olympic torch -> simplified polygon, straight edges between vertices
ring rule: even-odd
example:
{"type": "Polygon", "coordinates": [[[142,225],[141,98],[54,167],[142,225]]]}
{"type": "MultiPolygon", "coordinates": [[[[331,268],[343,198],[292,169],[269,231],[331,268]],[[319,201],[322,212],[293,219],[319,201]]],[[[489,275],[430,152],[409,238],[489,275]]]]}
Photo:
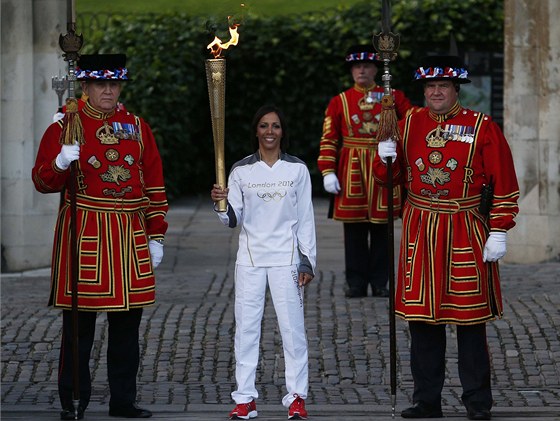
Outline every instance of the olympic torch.
{"type": "MultiPolygon", "coordinates": [[[[228,28],[232,39],[223,45],[217,36],[207,47],[211,52],[214,58],[206,60],[205,64],[211,115],[214,146],[215,158],[216,183],[222,188],[226,188],[225,153],[225,97],[226,75],[226,62],[225,58],[221,56],[222,51],[232,45],[237,45],[239,36],[237,32],[237,27],[240,26],[236,24],[228,28]]],[[[227,209],[227,202],[225,199],[218,202],[216,206],[216,211],[225,212],[227,209]]]]}

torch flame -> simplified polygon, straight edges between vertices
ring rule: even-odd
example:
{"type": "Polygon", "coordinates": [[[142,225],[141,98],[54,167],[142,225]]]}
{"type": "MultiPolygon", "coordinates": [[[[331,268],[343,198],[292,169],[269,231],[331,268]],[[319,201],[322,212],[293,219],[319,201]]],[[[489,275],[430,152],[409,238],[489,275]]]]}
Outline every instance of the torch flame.
{"type": "Polygon", "coordinates": [[[238,45],[239,35],[237,31],[239,24],[235,24],[229,28],[230,36],[230,40],[224,44],[222,44],[221,40],[216,36],[212,42],[207,46],[207,49],[211,50],[211,53],[215,59],[221,57],[222,50],[227,49],[232,45],[238,45]]]}

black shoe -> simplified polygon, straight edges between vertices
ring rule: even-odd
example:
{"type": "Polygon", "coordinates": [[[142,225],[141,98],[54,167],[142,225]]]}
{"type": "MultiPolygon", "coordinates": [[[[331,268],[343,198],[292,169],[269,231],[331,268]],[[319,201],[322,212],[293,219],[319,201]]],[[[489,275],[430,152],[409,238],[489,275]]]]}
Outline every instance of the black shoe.
{"type": "Polygon", "coordinates": [[[413,406],[406,409],[401,412],[401,418],[440,418],[443,416],[442,413],[441,408],[432,406],[422,402],[416,402],[413,406]]]}
{"type": "Polygon", "coordinates": [[[373,296],[378,297],[389,297],[390,295],[389,291],[387,288],[381,287],[373,287],[373,296]]]}
{"type": "Polygon", "coordinates": [[[79,420],[83,419],[84,415],[84,411],[81,406],[79,406],[77,412],[77,418],[74,408],[70,409],[64,409],[61,411],[60,418],[62,420],[79,420]]]}
{"type": "Polygon", "coordinates": [[[114,417],[135,418],[149,418],[152,416],[152,412],[148,410],[140,408],[137,404],[133,404],[125,407],[114,407],[109,409],[109,415],[114,417]]]}
{"type": "Polygon", "coordinates": [[[491,414],[490,410],[474,407],[472,407],[467,409],[467,418],[470,420],[491,420],[491,414]]]}

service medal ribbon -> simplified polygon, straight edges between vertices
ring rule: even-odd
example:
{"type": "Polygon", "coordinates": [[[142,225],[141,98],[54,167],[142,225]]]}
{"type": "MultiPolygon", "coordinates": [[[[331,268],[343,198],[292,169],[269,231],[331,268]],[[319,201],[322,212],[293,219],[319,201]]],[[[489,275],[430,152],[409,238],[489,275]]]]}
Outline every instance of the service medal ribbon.
{"type": "Polygon", "coordinates": [[[113,122],[114,135],[120,139],[135,140],[139,140],[139,132],[138,127],[134,124],[127,123],[113,122]]]}

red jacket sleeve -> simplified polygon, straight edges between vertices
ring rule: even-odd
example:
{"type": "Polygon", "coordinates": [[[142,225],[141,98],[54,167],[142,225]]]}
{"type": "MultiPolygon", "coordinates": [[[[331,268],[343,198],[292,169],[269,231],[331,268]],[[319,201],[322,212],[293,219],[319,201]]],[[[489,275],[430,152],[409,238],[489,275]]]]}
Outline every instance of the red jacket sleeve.
{"type": "Polygon", "coordinates": [[[493,199],[489,217],[490,231],[505,231],[511,229],[515,224],[514,219],[518,212],[519,187],[513,161],[511,150],[500,128],[495,122],[491,121],[486,131],[483,135],[483,140],[482,154],[484,169],[484,173],[487,180],[493,184],[493,199]]]}
{"type": "Polygon", "coordinates": [[[150,200],[150,205],[146,211],[147,231],[148,236],[152,239],[162,239],[167,229],[168,223],[164,220],[168,210],[168,204],[165,190],[162,163],[155,139],[149,125],[141,118],[142,134],[143,138],[144,150],[142,159],[143,175],[145,186],[145,194],[150,200]]]}
{"type": "Polygon", "coordinates": [[[36,190],[42,193],[48,193],[59,192],[63,189],[70,172],[69,170],[61,170],[55,166],[55,161],[57,156],[60,152],[61,146],[59,142],[61,131],[61,122],[57,122],[50,125],[45,132],[41,140],[36,159],[35,164],[32,170],[32,179],[35,186],[36,190]]]}
{"type": "Polygon", "coordinates": [[[343,115],[341,102],[339,96],[335,96],[331,100],[325,112],[322,135],[320,142],[320,150],[317,163],[320,171],[323,176],[330,173],[336,173],[339,144],[342,140],[342,130],[341,128],[343,115]]]}
{"type": "MultiPolygon", "coordinates": [[[[404,162],[404,156],[401,142],[397,142],[397,157],[392,164],[393,186],[400,185],[404,185],[405,182],[406,166],[404,162]]],[[[375,182],[384,187],[388,187],[388,176],[387,178],[388,171],[387,166],[381,159],[378,154],[376,154],[373,161],[372,167],[372,171],[375,182]]],[[[402,137],[404,119],[399,121],[399,129],[402,137]]]]}

